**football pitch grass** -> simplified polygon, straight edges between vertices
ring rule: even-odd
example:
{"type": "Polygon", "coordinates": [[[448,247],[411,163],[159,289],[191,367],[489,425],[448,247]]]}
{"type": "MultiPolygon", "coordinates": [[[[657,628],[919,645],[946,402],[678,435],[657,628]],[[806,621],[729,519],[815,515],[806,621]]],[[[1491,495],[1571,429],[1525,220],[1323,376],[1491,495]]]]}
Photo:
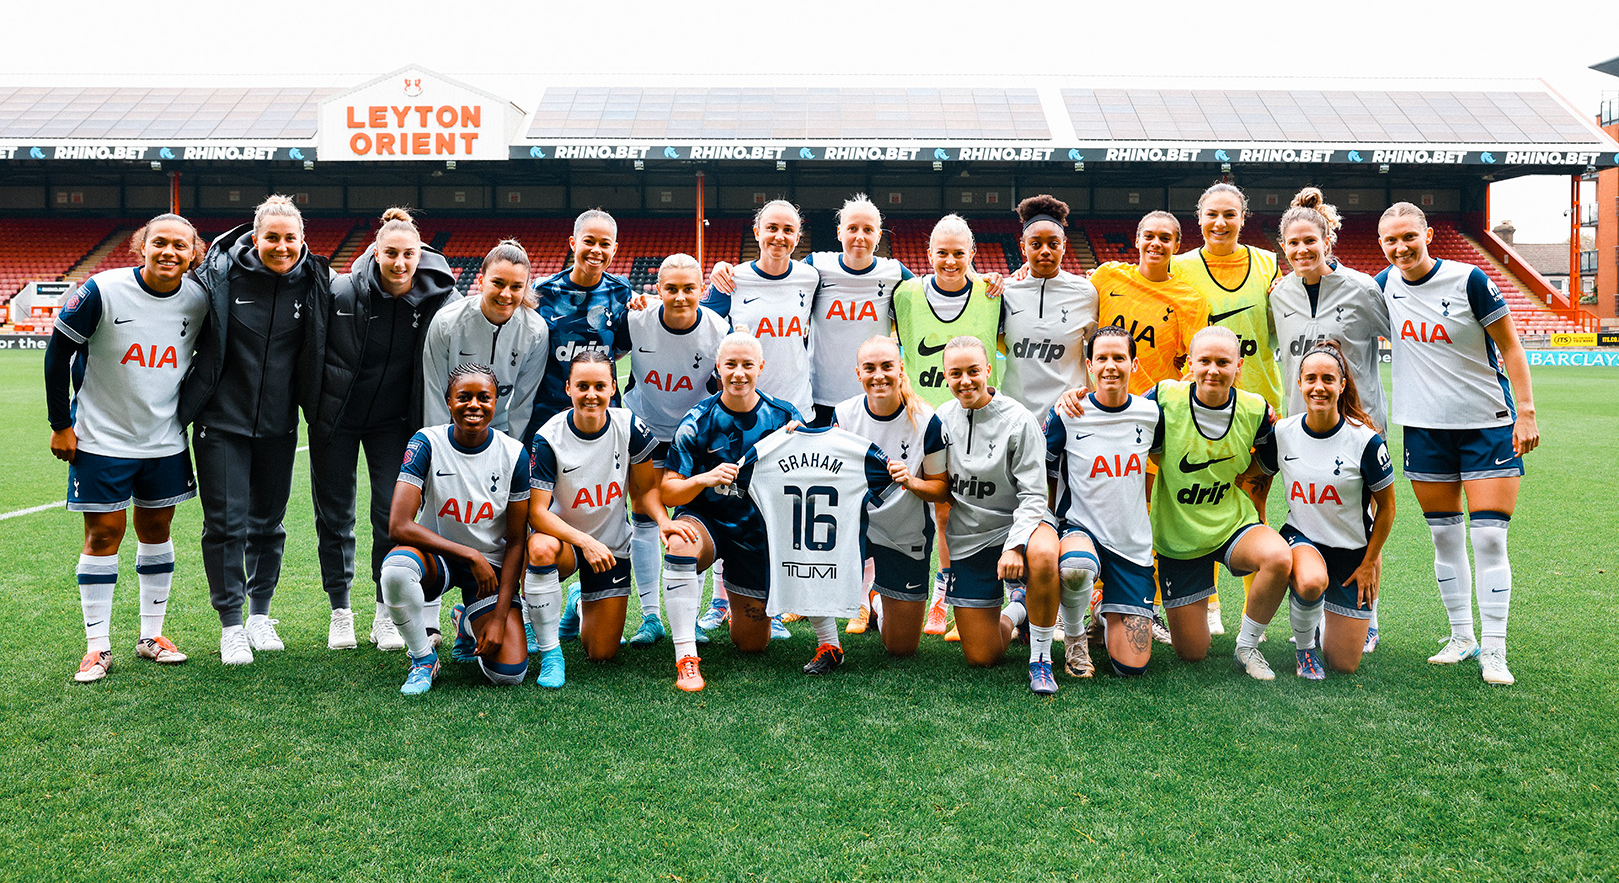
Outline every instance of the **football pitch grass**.
{"type": "MultiPolygon", "coordinates": [[[[805,623],[760,657],[741,657],[720,630],[704,652],[705,692],[676,692],[669,641],[593,665],[569,642],[566,689],[489,688],[472,669],[450,663],[427,697],[400,697],[406,659],[366,645],[367,590],[356,591],[361,650],[326,651],[327,601],[319,586],[303,454],[287,519],[288,553],[274,612],[289,649],[225,668],[198,555],[199,504],[184,503],[176,518],[177,575],[168,631],[192,661],[165,669],[135,658],[136,602],[131,531],[113,613],[114,669],[100,684],[73,684],[83,636],[73,570],[83,533],[80,517],[57,509],[0,521],[0,880],[885,880],[1615,880],[1619,868],[1619,683],[1614,674],[1619,524],[1619,372],[1537,367],[1534,376],[1544,446],[1532,456],[1511,538],[1515,591],[1509,658],[1517,686],[1487,687],[1474,663],[1442,668],[1424,662],[1447,630],[1434,585],[1428,534],[1405,482],[1383,572],[1382,645],[1355,674],[1313,683],[1294,678],[1285,607],[1261,647],[1279,674],[1274,683],[1251,682],[1230,664],[1241,585],[1225,578],[1227,633],[1202,664],[1183,664],[1158,645],[1146,678],[1070,680],[1052,700],[1028,693],[1022,646],[998,669],[967,670],[957,647],[927,636],[915,659],[886,659],[875,634],[845,636],[846,668],[826,678],[801,675],[815,640],[805,623]]],[[[48,455],[39,353],[1,353],[0,513],[62,500],[66,468],[48,455]]]]}

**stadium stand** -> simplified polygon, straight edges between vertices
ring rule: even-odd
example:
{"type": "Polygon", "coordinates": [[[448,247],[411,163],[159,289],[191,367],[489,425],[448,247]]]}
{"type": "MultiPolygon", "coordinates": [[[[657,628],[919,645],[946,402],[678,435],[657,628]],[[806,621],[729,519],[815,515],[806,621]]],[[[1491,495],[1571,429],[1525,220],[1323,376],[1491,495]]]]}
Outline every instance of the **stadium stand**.
{"type": "MultiPolygon", "coordinates": [[[[131,219],[9,219],[0,219],[0,240],[7,245],[0,259],[0,303],[8,299],[29,281],[80,281],[99,271],[129,265],[128,238],[142,221],[131,219]]],[[[499,239],[516,238],[528,248],[537,276],[548,276],[571,264],[567,243],[572,223],[570,218],[419,218],[423,239],[446,253],[463,292],[471,290],[484,254],[499,239]]],[[[1433,256],[1479,265],[1504,293],[1522,335],[1537,336],[1580,330],[1530,294],[1526,286],[1462,231],[1459,217],[1433,214],[1433,256]]],[[[697,251],[694,221],[688,218],[620,218],[620,248],[609,272],[627,276],[637,291],[654,284],[657,268],[666,254],[697,251]]],[[[1086,218],[1070,222],[1070,252],[1063,263],[1066,270],[1082,273],[1105,261],[1135,261],[1134,218],[1086,218]]],[[[314,217],[305,220],[310,249],[324,256],[338,255],[337,270],[345,272],[371,239],[376,222],[314,217]]],[[[976,270],[1009,273],[1023,264],[1017,243],[1021,231],[1015,218],[970,219],[977,243],[976,270]]],[[[753,258],[757,252],[748,218],[711,218],[705,233],[704,273],[720,260],[736,262],[753,258]]],[[[1376,240],[1376,215],[1347,217],[1336,252],[1347,265],[1374,274],[1387,265],[1376,240]]],[[[929,272],[927,243],[934,219],[890,218],[883,249],[917,273],[929,272]]],[[[1243,241],[1274,251],[1277,217],[1255,215],[1244,227],[1243,241]]],[[[208,217],[193,219],[206,241],[224,232],[240,220],[208,217]]],[[[1202,244],[1198,230],[1183,218],[1184,248],[1202,244]]],[[[797,253],[800,258],[814,247],[808,230],[797,253]]]]}

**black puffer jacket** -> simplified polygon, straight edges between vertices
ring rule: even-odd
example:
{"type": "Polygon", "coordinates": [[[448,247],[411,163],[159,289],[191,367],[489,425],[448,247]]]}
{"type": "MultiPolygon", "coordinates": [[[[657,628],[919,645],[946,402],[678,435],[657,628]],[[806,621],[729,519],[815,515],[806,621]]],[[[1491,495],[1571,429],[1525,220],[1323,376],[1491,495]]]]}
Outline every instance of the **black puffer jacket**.
{"type": "MultiPolygon", "coordinates": [[[[389,334],[383,323],[371,321],[377,304],[389,297],[381,288],[374,249],[367,249],[356,261],[350,272],[333,280],[331,306],[327,321],[326,346],[318,405],[309,419],[310,436],[323,439],[338,427],[353,404],[351,398],[361,374],[369,333],[389,334]]],[[[405,395],[411,429],[422,425],[422,344],[432,318],[444,304],[459,298],[450,266],[442,254],[428,246],[423,246],[411,291],[399,298],[399,306],[411,309],[410,339],[391,349],[391,358],[408,362],[409,389],[396,390],[392,394],[405,395]]]]}
{"type": "Polygon", "coordinates": [[[178,414],[181,424],[225,419],[227,431],[256,435],[282,434],[296,429],[295,405],[311,416],[319,397],[331,291],[328,261],[305,250],[298,265],[284,276],[269,272],[257,258],[250,223],[232,229],[214,241],[194,275],[208,293],[208,314],[199,333],[196,355],[181,390],[178,414]],[[245,363],[256,356],[253,348],[232,339],[232,309],[237,303],[255,307],[292,292],[298,304],[293,315],[302,326],[302,339],[295,353],[279,353],[274,361],[291,367],[291,377],[266,370],[267,365],[245,363]],[[228,372],[235,378],[229,383],[220,382],[228,372]]]}

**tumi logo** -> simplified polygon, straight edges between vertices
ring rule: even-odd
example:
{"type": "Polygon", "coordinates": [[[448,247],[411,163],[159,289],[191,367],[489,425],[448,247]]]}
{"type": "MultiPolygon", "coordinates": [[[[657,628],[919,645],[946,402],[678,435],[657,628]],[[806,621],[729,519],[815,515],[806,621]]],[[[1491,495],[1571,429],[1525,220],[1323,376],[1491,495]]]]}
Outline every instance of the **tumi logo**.
{"type": "Polygon", "coordinates": [[[802,579],[817,579],[836,580],[838,576],[837,564],[782,561],[780,566],[785,574],[791,577],[802,579]]]}
{"type": "Polygon", "coordinates": [[[996,485],[993,481],[981,480],[976,477],[965,477],[953,474],[950,481],[950,491],[953,496],[963,498],[981,499],[992,496],[996,493],[996,485]]]}

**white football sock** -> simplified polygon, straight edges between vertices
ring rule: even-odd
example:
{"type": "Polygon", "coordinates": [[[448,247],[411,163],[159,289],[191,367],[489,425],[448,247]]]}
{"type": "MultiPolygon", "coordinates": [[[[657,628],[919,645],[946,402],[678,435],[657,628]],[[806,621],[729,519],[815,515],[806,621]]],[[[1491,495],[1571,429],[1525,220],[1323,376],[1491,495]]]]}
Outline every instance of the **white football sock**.
{"type": "MultiPolygon", "coordinates": [[[[672,638],[676,660],[689,656],[697,656],[696,643],[696,619],[701,600],[701,583],[696,572],[696,559],[689,557],[666,554],[663,581],[664,604],[668,612],[670,633],[672,638]]],[[[716,592],[720,590],[716,580],[716,592]]]]}
{"type": "Polygon", "coordinates": [[[442,595],[424,603],[422,610],[422,619],[425,630],[442,632],[442,595]]]}
{"type": "Polygon", "coordinates": [[[724,561],[717,558],[711,566],[710,570],[712,587],[711,600],[720,600],[728,602],[729,598],[723,579],[724,561]]]}
{"type": "Polygon", "coordinates": [[[1433,539],[1435,554],[1435,573],[1442,602],[1446,610],[1453,636],[1471,643],[1476,640],[1472,611],[1472,578],[1466,550],[1467,532],[1460,513],[1452,512],[1424,513],[1433,539]]]}
{"type": "Polygon", "coordinates": [[[1013,601],[1001,610],[1003,617],[1008,618],[1014,627],[1021,625],[1026,619],[1026,610],[1025,605],[1021,602],[1013,601]]]}
{"type": "Polygon", "coordinates": [[[660,580],[662,565],[662,553],[659,530],[656,523],[651,517],[632,513],[631,566],[643,616],[658,616],[660,611],[660,580]]]}
{"type": "Polygon", "coordinates": [[[1371,607],[1371,615],[1369,623],[1369,628],[1374,630],[1378,628],[1378,607],[1381,599],[1380,597],[1373,600],[1371,607]]]}
{"type": "Polygon", "coordinates": [[[1512,588],[1512,573],[1508,556],[1507,539],[1510,516],[1499,511],[1477,511],[1471,514],[1470,533],[1476,567],[1475,588],[1480,615],[1483,650],[1504,649],[1512,588]]]}
{"type": "Polygon", "coordinates": [[[1256,648],[1264,634],[1266,629],[1266,624],[1260,623],[1252,619],[1245,614],[1242,618],[1240,630],[1236,643],[1237,648],[1256,648]]]}
{"type": "Polygon", "coordinates": [[[563,598],[558,569],[554,565],[541,567],[530,565],[526,570],[523,590],[526,610],[532,623],[537,646],[542,653],[556,648],[560,645],[559,626],[562,613],[563,598]]]}
{"type": "Polygon", "coordinates": [[[1055,626],[1039,626],[1031,624],[1029,628],[1030,636],[1030,662],[1051,662],[1051,646],[1055,630],[1055,626]]]}
{"type": "Polygon", "coordinates": [[[158,544],[138,543],[136,569],[139,583],[140,639],[152,639],[162,635],[171,589],[174,566],[174,548],[171,540],[158,544]]]}
{"type": "Polygon", "coordinates": [[[1313,603],[1304,601],[1296,592],[1290,592],[1290,611],[1289,615],[1297,649],[1304,650],[1314,647],[1316,630],[1322,623],[1324,616],[1324,597],[1316,599],[1313,603]]]}
{"type": "Polygon", "coordinates": [[[423,617],[424,594],[422,584],[424,574],[417,559],[412,555],[392,553],[383,560],[379,581],[389,617],[400,633],[411,656],[417,659],[425,657],[432,652],[423,617]]]}
{"type": "Polygon", "coordinates": [[[96,556],[81,553],[77,569],[82,611],[88,651],[110,651],[110,616],[118,569],[118,555],[96,556]]]}
{"type": "Polygon", "coordinates": [[[828,644],[841,648],[836,618],[831,616],[812,616],[807,618],[814,629],[817,637],[818,644],[828,644]]]}
{"type": "Polygon", "coordinates": [[[1060,602],[1065,635],[1076,635],[1081,632],[1099,566],[1096,556],[1092,553],[1077,550],[1063,553],[1059,561],[1060,591],[1060,602]]]}

